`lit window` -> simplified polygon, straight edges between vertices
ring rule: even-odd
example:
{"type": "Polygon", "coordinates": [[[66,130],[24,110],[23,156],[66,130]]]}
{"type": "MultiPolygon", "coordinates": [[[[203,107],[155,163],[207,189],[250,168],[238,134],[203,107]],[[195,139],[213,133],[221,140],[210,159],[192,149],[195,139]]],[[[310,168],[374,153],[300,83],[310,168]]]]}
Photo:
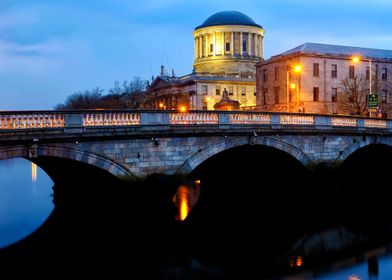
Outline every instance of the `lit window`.
{"type": "Polygon", "coordinates": [[[247,88],[243,87],[241,89],[241,94],[242,96],[246,96],[246,89],[247,88]]]}
{"type": "Polygon", "coordinates": [[[229,87],[228,95],[229,93],[229,95],[233,95],[233,87],[229,87]]]}

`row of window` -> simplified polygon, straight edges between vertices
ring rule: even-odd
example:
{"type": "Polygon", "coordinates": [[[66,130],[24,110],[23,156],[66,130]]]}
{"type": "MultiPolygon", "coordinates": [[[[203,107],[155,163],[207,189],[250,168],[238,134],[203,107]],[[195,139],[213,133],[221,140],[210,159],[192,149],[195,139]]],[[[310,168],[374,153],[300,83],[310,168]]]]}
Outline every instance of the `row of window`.
{"type": "MultiPolygon", "coordinates": [[[[331,78],[337,78],[338,71],[337,66],[337,64],[331,64],[331,78]]],[[[319,77],[320,73],[319,67],[319,63],[313,63],[313,76],[315,77],[319,77]]],[[[381,80],[387,80],[387,76],[388,70],[385,66],[381,70],[381,80]]],[[[355,77],[355,67],[352,65],[350,65],[348,71],[349,69],[349,78],[352,78],[351,79],[355,77]]],[[[268,78],[268,71],[267,69],[263,69],[262,74],[262,78],[263,82],[267,82],[268,78]]],[[[274,78],[275,80],[279,80],[279,67],[275,67],[274,70],[274,78]]],[[[366,67],[366,80],[369,80],[370,74],[369,67],[366,67]]]]}
{"type": "MultiPolygon", "coordinates": [[[[247,52],[247,41],[245,40],[243,40],[242,45],[242,50],[244,53],[247,52]]],[[[231,50],[231,46],[230,42],[226,42],[225,45],[225,50],[226,52],[230,52],[231,50]]],[[[213,53],[214,51],[214,45],[212,42],[210,45],[210,53],[213,53]]]]}
{"type": "MultiPolygon", "coordinates": [[[[215,94],[216,96],[220,96],[221,94],[221,86],[216,86],[215,89],[215,94]]],[[[202,85],[202,93],[203,95],[207,95],[208,93],[208,87],[206,85],[202,85]]],[[[233,96],[234,94],[234,87],[228,87],[227,91],[228,93],[228,95],[233,96]]],[[[246,87],[241,87],[241,96],[246,96],[246,87]]],[[[256,96],[256,92],[254,90],[254,96],[256,96]]]]}
{"type": "MultiPolygon", "coordinates": [[[[275,87],[273,88],[274,92],[274,98],[275,104],[279,104],[280,102],[280,87],[275,87]]],[[[316,102],[320,101],[320,92],[319,87],[313,87],[313,101],[316,102]]],[[[337,88],[331,88],[331,102],[337,102],[338,100],[338,92],[337,88]]],[[[388,91],[386,90],[382,90],[380,99],[382,103],[387,103],[387,97],[388,91]]],[[[264,88],[262,97],[263,103],[264,106],[266,102],[267,89],[265,89],[264,88]]],[[[350,96],[349,98],[349,102],[354,102],[354,96],[350,96]]],[[[289,97],[289,102],[292,102],[292,92],[290,92],[289,97]]]]}

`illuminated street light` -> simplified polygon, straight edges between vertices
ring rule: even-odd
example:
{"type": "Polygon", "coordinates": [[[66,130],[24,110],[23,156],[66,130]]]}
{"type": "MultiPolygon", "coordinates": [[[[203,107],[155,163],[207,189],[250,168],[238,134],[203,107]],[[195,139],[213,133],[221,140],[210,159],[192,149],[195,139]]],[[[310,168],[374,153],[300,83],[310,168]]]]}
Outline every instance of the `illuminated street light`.
{"type": "Polygon", "coordinates": [[[289,76],[290,72],[292,72],[292,71],[298,74],[298,76],[301,71],[301,65],[297,64],[291,69],[286,71],[287,86],[286,107],[287,112],[289,112],[289,100],[290,88],[293,89],[297,88],[296,89],[296,94],[297,110],[299,106],[299,90],[298,81],[298,77],[297,75],[296,83],[291,83],[290,85],[289,76]]]}
{"type": "Polygon", "coordinates": [[[360,61],[359,57],[353,57],[352,59],[354,63],[358,63],[360,61]]]}
{"type": "MultiPolygon", "coordinates": [[[[359,63],[361,59],[364,60],[366,60],[367,59],[369,63],[369,97],[372,93],[372,60],[369,58],[355,56],[351,58],[354,63],[359,63]]],[[[371,117],[371,110],[369,110],[369,117],[371,117]]]]}

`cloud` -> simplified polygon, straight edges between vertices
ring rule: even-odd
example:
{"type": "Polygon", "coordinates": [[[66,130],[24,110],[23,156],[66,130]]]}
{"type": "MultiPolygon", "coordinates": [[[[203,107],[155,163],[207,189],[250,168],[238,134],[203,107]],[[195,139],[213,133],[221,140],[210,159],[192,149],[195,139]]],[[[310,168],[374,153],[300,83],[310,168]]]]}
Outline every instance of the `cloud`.
{"type": "Polygon", "coordinates": [[[0,41],[0,74],[5,73],[14,73],[18,74],[22,73],[37,74],[44,74],[55,69],[59,69],[72,54],[72,50],[78,49],[82,49],[78,43],[56,40],[50,40],[45,42],[30,44],[21,44],[8,41],[0,41]]]}

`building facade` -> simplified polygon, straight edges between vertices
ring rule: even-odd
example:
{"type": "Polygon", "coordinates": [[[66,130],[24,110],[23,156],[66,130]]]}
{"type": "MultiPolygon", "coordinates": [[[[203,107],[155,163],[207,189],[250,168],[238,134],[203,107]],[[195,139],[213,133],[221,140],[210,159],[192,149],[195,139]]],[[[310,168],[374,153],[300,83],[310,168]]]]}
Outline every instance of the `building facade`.
{"type": "Polygon", "coordinates": [[[378,108],[370,111],[370,116],[392,116],[392,51],[366,48],[310,43],[306,43],[281,54],[273,56],[267,60],[257,63],[257,106],[258,110],[298,112],[328,114],[365,115],[369,114],[367,98],[370,92],[378,94],[378,108]]]}
{"type": "Polygon", "coordinates": [[[223,91],[227,91],[230,98],[239,102],[242,109],[253,109],[256,105],[256,64],[263,59],[263,51],[264,29],[250,18],[244,14],[234,11],[223,11],[215,14],[206,19],[202,25],[196,27],[193,32],[194,42],[194,60],[192,73],[181,77],[175,77],[174,73],[169,76],[162,66],[160,75],[153,80],[147,90],[148,100],[145,106],[150,109],[178,109],[182,107],[195,110],[213,110],[215,104],[221,100],[223,91]]]}

